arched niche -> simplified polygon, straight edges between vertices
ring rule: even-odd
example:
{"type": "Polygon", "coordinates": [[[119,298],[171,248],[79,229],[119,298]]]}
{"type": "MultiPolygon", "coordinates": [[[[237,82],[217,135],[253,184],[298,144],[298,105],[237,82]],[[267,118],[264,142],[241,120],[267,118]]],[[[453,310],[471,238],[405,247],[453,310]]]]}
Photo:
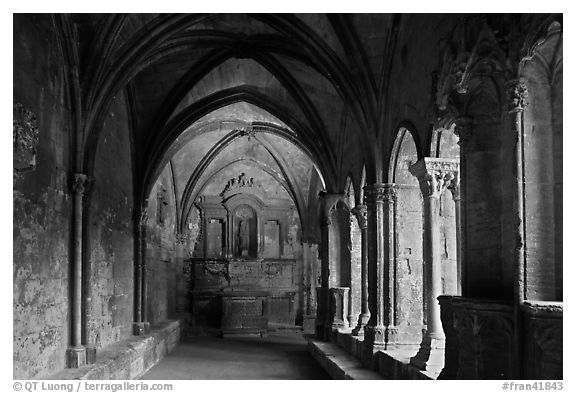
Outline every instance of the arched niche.
{"type": "Polygon", "coordinates": [[[524,207],[526,267],[525,282],[525,298],[531,300],[559,301],[563,299],[562,234],[562,202],[563,182],[562,178],[563,142],[562,132],[563,126],[563,39],[560,23],[554,22],[549,26],[547,35],[534,49],[531,57],[524,62],[520,72],[521,80],[526,84],[528,92],[528,104],[524,112],[523,148],[524,166],[524,207]]]}
{"type": "MultiPolygon", "coordinates": [[[[258,219],[256,211],[249,203],[244,203],[235,207],[231,212],[232,220],[232,230],[233,234],[232,239],[232,247],[233,257],[242,258],[256,258],[258,253],[258,246],[257,225],[258,219]]],[[[279,238],[276,244],[279,245],[279,238]]]]}
{"type": "Polygon", "coordinates": [[[418,180],[409,172],[409,168],[418,161],[416,143],[409,129],[401,127],[398,132],[394,143],[391,157],[389,177],[395,185],[396,189],[397,200],[394,220],[395,234],[395,302],[394,306],[396,321],[398,328],[398,343],[417,344],[421,341],[421,332],[424,322],[423,254],[423,220],[423,202],[418,180]]]}

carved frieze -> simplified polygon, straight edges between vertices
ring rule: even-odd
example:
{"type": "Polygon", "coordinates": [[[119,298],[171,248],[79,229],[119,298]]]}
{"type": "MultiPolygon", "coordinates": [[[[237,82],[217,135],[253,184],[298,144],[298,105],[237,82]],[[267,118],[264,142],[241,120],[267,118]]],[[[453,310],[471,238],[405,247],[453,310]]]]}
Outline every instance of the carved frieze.
{"type": "Polygon", "coordinates": [[[38,137],[39,133],[36,115],[31,111],[15,100],[13,100],[13,164],[14,170],[19,171],[33,170],[35,165],[36,148],[38,143],[38,137]]]}
{"type": "Polygon", "coordinates": [[[442,159],[425,157],[409,168],[409,171],[418,178],[421,190],[424,197],[434,197],[439,198],[454,179],[458,176],[459,168],[459,162],[455,159],[442,159]]]}

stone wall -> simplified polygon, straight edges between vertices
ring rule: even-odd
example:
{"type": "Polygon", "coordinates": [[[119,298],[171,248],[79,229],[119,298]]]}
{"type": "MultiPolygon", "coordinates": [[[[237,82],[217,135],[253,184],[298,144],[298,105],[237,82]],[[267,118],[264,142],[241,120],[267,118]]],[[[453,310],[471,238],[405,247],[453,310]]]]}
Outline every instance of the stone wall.
{"type": "Polygon", "coordinates": [[[152,189],[148,199],[148,219],[146,233],[146,260],[148,289],[147,293],[148,303],[148,320],[153,324],[168,318],[174,314],[176,309],[176,279],[181,271],[178,267],[175,251],[176,235],[176,209],[174,191],[170,166],[166,166],[152,189]]]}
{"type": "Polygon", "coordinates": [[[24,172],[14,172],[13,189],[13,378],[18,379],[41,378],[65,367],[65,353],[69,337],[68,296],[69,228],[71,220],[71,199],[68,192],[69,148],[69,109],[64,99],[65,91],[59,52],[54,35],[50,33],[51,21],[48,15],[22,15],[14,14],[14,50],[13,87],[14,99],[36,115],[38,131],[38,143],[35,147],[35,167],[24,172]]]}
{"type": "Polygon", "coordinates": [[[95,344],[97,348],[102,348],[131,335],[132,331],[134,295],[133,289],[134,273],[134,246],[132,173],[131,150],[126,102],[122,94],[118,94],[112,104],[100,135],[94,165],[94,184],[90,197],[90,224],[86,235],[90,240],[90,251],[92,300],[89,304],[90,312],[88,329],[90,343],[95,344]]]}

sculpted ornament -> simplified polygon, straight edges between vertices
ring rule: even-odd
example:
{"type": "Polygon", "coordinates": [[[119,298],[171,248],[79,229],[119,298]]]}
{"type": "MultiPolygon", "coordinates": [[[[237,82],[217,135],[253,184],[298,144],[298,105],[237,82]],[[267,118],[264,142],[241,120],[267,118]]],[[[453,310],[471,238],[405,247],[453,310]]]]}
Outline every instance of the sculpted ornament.
{"type": "Polygon", "coordinates": [[[256,136],[256,132],[255,128],[251,126],[247,126],[239,129],[241,137],[242,136],[247,136],[249,141],[256,136]]]}
{"type": "Polygon", "coordinates": [[[510,113],[522,111],[528,106],[528,90],[526,84],[518,80],[513,80],[508,83],[506,87],[507,92],[509,99],[509,111],[510,113]]]}
{"type": "Polygon", "coordinates": [[[441,159],[425,157],[409,168],[411,173],[418,178],[421,190],[424,197],[440,197],[443,193],[451,184],[454,179],[458,176],[459,168],[458,160],[452,159],[441,159]]]}
{"type": "Polygon", "coordinates": [[[83,195],[89,191],[90,183],[87,175],[80,173],[74,173],[72,177],[71,188],[71,192],[74,194],[78,194],[83,195]]]}

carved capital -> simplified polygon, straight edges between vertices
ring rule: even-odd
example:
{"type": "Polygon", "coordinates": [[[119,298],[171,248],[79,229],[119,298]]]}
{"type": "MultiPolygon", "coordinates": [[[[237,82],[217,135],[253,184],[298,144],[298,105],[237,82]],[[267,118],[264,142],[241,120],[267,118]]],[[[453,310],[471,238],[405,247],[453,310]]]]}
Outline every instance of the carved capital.
{"type": "Polygon", "coordinates": [[[360,229],[366,229],[367,227],[367,206],[365,205],[356,205],[351,211],[355,216],[358,222],[360,229]]]}
{"type": "Polygon", "coordinates": [[[444,159],[425,157],[409,168],[409,170],[419,181],[421,190],[424,197],[434,197],[439,198],[446,189],[458,175],[459,169],[459,162],[455,159],[444,159]]]}
{"type": "Polygon", "coordinates": [[[379,183],[374,183],[364,187],[364,204],[369,205],[378,202],[385,202],[385,184],[379,183]]]}
{"type": "Polygon", "coordinates": [[[506,85],[506,89],[508,96],[508,105],[509,113],[514,113],[524,111],[528,104],[528,91],[527,87],[525,83],[519,80],[510,80],[506,85]]]}
{"type": "Polygon", "coordinates": [[[462,146],[468,143],[472,137],[473,134],[472,129],[473,123],[471,117],[458,117],[455,121],[454,133],[459,139],[458,145],[462,146]]]}
{"type": "Polygon", "coordinates": [[[90,182],[88,176],[84,174],[80,173],[74,173],[72,176],[70,189],[72,194],[74,194],[82,196],[89,191],[90,187],[90,182]]]}

